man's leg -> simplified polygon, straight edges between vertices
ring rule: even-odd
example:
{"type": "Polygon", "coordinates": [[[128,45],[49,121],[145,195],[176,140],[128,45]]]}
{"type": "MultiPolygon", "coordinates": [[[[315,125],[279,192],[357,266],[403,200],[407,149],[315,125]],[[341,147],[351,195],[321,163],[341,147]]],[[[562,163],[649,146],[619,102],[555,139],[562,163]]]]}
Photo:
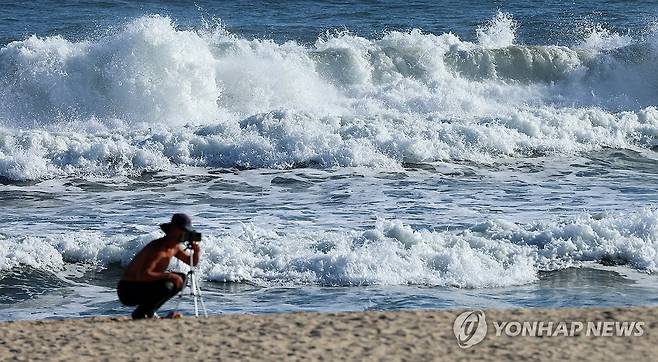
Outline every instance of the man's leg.
{"type": "Polygon", "coordinates": [[[182,279],[183,280],[182,287],[180,288],[176,288],[176,286],[171,283],[172,284],[172,288],[170,293],[169,294],[164,296],[164,297],[161,301],[155,308],[155,310],[157,310],[164,304],[169,300],[175,296],[184,288],[185,288],[186,278],[186,274],[177,272],[173,274],[178,274],[182,279]]]}
{"type": "Polygon", "coordinates": [[[127,306],[134,306],[139,304],[139,298],[140,294],[139,292],[139,288],[135,286],[136,282],[123,281],[119,281],[117,288],[117,294],[119,299],[121,303],[127,306]]]}
{"type": "Polygon", "coordinates": [[[132,314],[133,319],[151,318],[160,307],[167,301],[177,294],[181,289],[176,287],[173,282],[166,280],[160,280],[145,285],[142,291],[142,297],[138,306],[132,314]]]}

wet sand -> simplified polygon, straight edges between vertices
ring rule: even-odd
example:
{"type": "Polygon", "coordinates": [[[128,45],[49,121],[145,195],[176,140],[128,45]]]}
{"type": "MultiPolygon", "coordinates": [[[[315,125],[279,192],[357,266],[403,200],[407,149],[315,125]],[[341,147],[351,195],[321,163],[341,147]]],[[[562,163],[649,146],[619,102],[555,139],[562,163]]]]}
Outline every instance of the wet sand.
{"type": "Polygon", "coordinates": [[[605,361],[611,360],[640,361],[654,360],[658,350],[658,307],[637,308],[485,310],[489,333],[482,342],[467,349],[460,348],[453,332],[453,322],[462,310],[374,312],[360,312],[331,314],[301,313],[265,315],[223,315],[202,319],[187,317],[176,320],[158,320],[132,321],[126,318],[109,318],[105,317],[71,320],[22,321],[0,323],[0,360],[46,360],[53,361],[86,360],[219,360],[453,360],[476,360],[494,361],[515,359],[605,361]],[[495,335],[494,321],[639,321],[645,322],[642,336],[587,336],[583,333],[577,336],[536,337],[495,335]]]}

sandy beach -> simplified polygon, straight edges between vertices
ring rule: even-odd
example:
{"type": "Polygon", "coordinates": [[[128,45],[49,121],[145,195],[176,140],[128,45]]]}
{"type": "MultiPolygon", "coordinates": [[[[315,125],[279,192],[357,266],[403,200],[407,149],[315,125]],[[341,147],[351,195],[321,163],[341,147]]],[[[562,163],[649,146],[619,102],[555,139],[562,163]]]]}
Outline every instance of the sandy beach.
{"type": "Polygon", "coordinates": [[[489,332],[482,342],[467,349],[460,348],[453,332],[453,321],[463,310],[447,311],[359,312],[330,314],[302,313],[263,315],[223,315],[202,319],[187,317],[176,320],[158,320],[132,321],[126,318],[109,318],[105,317],[71,320],[15,321],[0,324],[0,360],[170,360],[365,360],[479,360],[492,361],[516,359],[549,360],[652,360],[658,351],[658,308],[543,309],[485,310],[489,332]],[[641,336],[587,336],[583,333],[575,336],[497,336],[492,324],[497,321],[605,321],[609,322],[640,321],[645,322],[641,336]]]}

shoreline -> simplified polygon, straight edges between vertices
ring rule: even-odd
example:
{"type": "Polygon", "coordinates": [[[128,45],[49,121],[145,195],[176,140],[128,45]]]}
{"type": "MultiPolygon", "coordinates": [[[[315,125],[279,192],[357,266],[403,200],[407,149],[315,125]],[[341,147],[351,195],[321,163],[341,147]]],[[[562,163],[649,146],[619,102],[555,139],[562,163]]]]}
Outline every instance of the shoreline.
{"type": "Polygon", "coordinates": [[[467,349],[459,347],[453,329],[454,320],[464,309],[452,310],[377,311],[333,313],[291,313],[250,315],[242,314],[218,315],[200,319],[192,318],[133,321],[127,318],[98,317],[79,319],[0,322],[0,360],[61,360],[158,359],[285,360],[378,360],[383,359],[398,360],[475,359],[491,361],[525,358],[537,359],[624,360],[652,360],[658,350],[658,307],[616,308],[512,309],[485,309],[488,330],[485,339],[467,349]],[[575,322],[609,323],[642,322],[641,327],[633,330],[626,336],[588,336],[585,330],[573,336],[566,336],[559,332],[554,336],[507,336],[501,326],[504,322],[554,321],[552,332],[556,332],[560,321],[566,322],[571,328],[575,322]],[[498,329],[504,333],[496,335],[498,329]]]}

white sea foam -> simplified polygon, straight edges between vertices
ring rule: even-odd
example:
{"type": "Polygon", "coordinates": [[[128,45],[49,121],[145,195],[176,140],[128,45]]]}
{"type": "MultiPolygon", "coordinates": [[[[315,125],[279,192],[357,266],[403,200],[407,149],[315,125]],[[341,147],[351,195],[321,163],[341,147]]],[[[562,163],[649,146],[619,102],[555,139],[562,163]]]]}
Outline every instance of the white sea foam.
{"type": "MultiPolygon", "coordinates": [[[[396,220],[379,220],[370,230],[338,232],[279,232],[248,225],[236,230],[206,236],[200,271],[206,279],[224,282],[249,282],[268,285],[292,284],[349,285],[446,285],[475,288],[526,284],[536,280],[538,272],[580,265],[584,262],[627,264],[641,271],[654,272],[658,270],[658,209],[646,209],[633,213],[592,216],[586,215],[563,222],[539,222],[525,225],[499,220],[491,220],[460,231],[443,231],[417,230],[396,220]]],[[[55,272],[62,269],[65,263],[85,263],[93,267],[106,266],[111,263],[126,264],[146,242],[158,234],[145,235],[135,239],[123,236],[108,236],[95,232],[77,232],[59,236],[12,238],[4,237],[0,258],[0,272],[22,265],[55,272]]]]}
{"type": "Polygon", "coordinates": [[[112,176],[170,169],[184,165],[292,168],[299,165],[397,167],[406,162],[460,161],[492,162],[501,157],[522,157],[543,154],[570,154],[603,148],[650,147],[657,143],[658,127],[656,54],[650,41],[634,42],[629,38],[598,28],[577,47],[520,45],[515,43],[516,24],[510,15],[500,13],[489,23],[477,30],[478,44],[463,41],[453,34],[429,35],[420,31],[390,32],[378,39],[367,39],[345,32],[323,36],[312,45],[243,39],[218,28],[179,30],[168,17],[154,16],[139,18],[105,37],[75,43],[60,37],[31,37],[0,48],[0,178],[25,180],[84,175],[112,176]]]}

